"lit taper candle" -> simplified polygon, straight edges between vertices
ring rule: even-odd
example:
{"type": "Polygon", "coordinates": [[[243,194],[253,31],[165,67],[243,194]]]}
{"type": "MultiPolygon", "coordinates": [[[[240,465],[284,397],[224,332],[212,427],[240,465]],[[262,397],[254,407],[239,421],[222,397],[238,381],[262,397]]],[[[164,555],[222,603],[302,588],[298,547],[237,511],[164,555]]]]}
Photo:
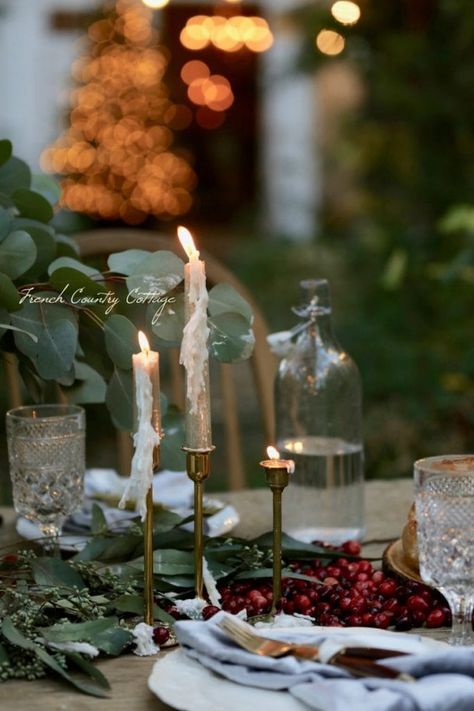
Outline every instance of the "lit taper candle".
{"type": "Polygon", "coordinates": [[[130,477],[119,505],[123,509],[129,498],[135,498],[135,508],[144,523],[144,622],[153,626],[154,618],[153,542],[153,472],[159,467],[161,431],[159,360],[159,353],[150,350],[148,341],[144,333],[140,331],[138,337],[141,352],[132,356],[135,404],[134,419],[135,432],[134,439],[135,450],[132,461],[130,477]]]}
{"type": "Polygon", "coordinates": [[[265,471],[266,481],[272,492],[273,498],[273,597],[271,614],[276,614],[281,596],[281,579],[282,563],[281,559],[282,539],[282,494],[289,482],[289,474],[294,472],[295,465],[293,460],[281,459],[278,450],[272,446],[268,446],[267,451],[268,459],[260,462],[265,471]]]}
{"type": "Polygon", "coordinates": [[[132,460],[130,477],[120,502],[120,508],[124,508],[128,499],[134,499],[136,503],[136,510],[144,521],[147,513],[146,498],[148,492],[152,486],[154,469],[156,465],[155,452],[160,443],[161,424],[160,419],[160,397],[159,356],[158,352],[150,350],[147,338],[144,333],[140,331],[138,337],[141,352],[132,355],[135,404],[135,432],[133,437],[135,450],[132,460]]]}
{"type": "Polygon", "coordinates": [[[194,451],[209,451],[213,449],[212,442],[209,379],[209,357],[207,343],[209,335],[207,319],[208,294],[206,286],[205,262],[199,258],[199,252],[196,248],[191,233],[185,227],[179,226],[178,236],[189,260],[185,267],[185,324],[180,355],[180,362],[186,369],[186,410],[185,415],[186,435],[185,448],[194,451]]]}

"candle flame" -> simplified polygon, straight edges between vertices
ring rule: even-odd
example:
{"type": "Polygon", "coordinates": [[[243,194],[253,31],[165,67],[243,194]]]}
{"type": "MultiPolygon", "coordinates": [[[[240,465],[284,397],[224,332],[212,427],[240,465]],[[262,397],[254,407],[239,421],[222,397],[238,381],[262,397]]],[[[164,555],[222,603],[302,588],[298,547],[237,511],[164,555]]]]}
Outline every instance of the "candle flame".
{"type": "Polygon", "coordinates": [[[139,331],[138,334],[138,341],[141,349],[147,356],[150,350],[150,346],[147,338],[145,334],[141,331],[139,331]]]}
{"type": "Polygon", "coordinates": [[[196,248],[194,242],[191,232],[183,226],[179,226],[177,230],[178,237],[189,259],[199,259],[199,252],[196,248]]]}
{"type": "Polygon", "coordinates": [[[280,456],[279,452],[275,447],[271,446],[267,447],[267,454],[269,458],[275,460],[280,458],[280,456]]]}

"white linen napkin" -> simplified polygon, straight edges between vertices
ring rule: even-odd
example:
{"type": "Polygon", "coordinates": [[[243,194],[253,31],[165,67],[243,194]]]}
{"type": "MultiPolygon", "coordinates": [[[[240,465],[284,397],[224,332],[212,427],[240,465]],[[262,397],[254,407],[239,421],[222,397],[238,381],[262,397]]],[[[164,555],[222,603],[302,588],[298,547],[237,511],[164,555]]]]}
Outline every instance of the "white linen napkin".
{"type": "Polygon", "coordinates": [[[319,646],[329,641],[387,648],[413,652],[408,656],[382,660],[384,664],[416,676],[416,683],[373,678],[356,679],[337,667],[317,662],[301,660],[291,656],[274,659],[249,653],[237,646],[216,624],[228,613],[220,612],[207,622],[191,621],[177,622],[175,626],[176,635],[186,653],[208,668],[237,683],[268,689],[287,690],[310,708],[319,711],[424,711],[474,711],[474,647],[451,648],[447,645],[418,636],[364,628],[317,628],[265,630],[264,634],[280,640],[302,642],[319,646]]]}

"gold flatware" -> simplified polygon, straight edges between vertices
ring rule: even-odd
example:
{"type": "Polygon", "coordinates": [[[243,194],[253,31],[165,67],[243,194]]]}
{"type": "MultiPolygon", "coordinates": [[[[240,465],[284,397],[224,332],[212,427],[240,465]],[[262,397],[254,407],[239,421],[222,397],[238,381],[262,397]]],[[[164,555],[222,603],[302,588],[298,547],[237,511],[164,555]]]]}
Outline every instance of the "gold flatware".
{"type": "MultiPolygon", "coordinates": [[[[302,659],[320,661],[318,647],[311,645],[284,642],[268,638],[257,634],[245,623],[226,617],[218,623],[220,628],[240,646],[250,652],[255,654],[277,658],[287,655],[292,655],[302,659]]],[[[345,669],[356,676],[363,677],[370,676],[407,681],[412,681],[413,677],[378,663],[375,660],[405,655],[405,653],[392,650],[358,647],[350,647],[339,651],[329,659],[326,663],[345,669]]]]}

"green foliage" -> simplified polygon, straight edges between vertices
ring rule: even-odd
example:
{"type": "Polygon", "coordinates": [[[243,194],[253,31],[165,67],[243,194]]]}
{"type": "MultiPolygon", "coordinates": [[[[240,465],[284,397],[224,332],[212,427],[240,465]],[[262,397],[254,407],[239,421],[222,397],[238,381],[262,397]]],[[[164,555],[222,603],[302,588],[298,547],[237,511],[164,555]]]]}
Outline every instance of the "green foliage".
{"type": "MultiPolygon", "coordinates": [[[[346,38],[345,66],[361,80],[365,95],[357,107],[347,112],[325,157],[326,185],[344,185],[344,189],[326,191],[318,253],[331,252],[337,268],[327,269],[336,292],[341,340],[359,364],[364,382],[368,466],[370,475],[397,476],[411,473],[413,459],[445,451],[469,451],[472,447],[474,388],[474,355],[470,326],[474,303],[473,197],[474,193],[474,54],[474,7],[470,0],[441,0],[435,3],[382,1],[363,5],[361,20],[351,28],[337,27],[346,38]]],[[[314,35],[330,21],[329,7],[309,5],[293,14],[308,39],[299,65],[312,71],[335,61],[314,50],[314,35]]]]}
{"type": "MultiPolygon", "coordinates": [[[[33,176],[25,163],[12,155],[11,142],[0,140],[0,349],[16,352],[19,358],[20,374],[32,400],[40,402],[48,391],[47,383],[54,380],[67,400],[76,403],[106,403],[116,426],[128,430],[133,428],[132,354],[139,350],[135,320],[137,314],[147,332],[154,333],[160,347],[177,345],[181,340],[184,323],[183,284],[184,266],[182,260],[170,251],[150,252],[132,249],[108,256],[109,271],[104,274],[80,260],[74,241],[54,231],[54,206],[60,195],[58,185],[48,176],[33,176]]],[[[226,362],[249,356],[252,348],[251,315],[249,307],[232,289],[214,287],[209,310],[214,321],[210,346],[211,353],[226,362]]],[[[163,426],[167,435],[163,449],[163,460],[166,466],[182,468],[182,423],[175,409],[170,408],[168,422],[164,419],[163,426]]]]}

